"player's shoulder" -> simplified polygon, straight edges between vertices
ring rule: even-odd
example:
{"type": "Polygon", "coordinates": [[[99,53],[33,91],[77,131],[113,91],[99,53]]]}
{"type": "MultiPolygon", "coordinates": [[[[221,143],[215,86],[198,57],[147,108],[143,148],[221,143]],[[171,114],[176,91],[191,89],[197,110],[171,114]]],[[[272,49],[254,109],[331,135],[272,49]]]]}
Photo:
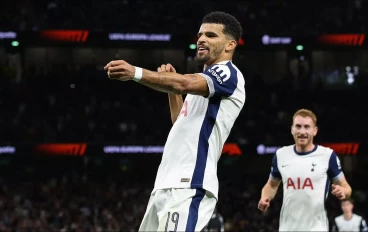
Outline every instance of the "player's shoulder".
{"type": "Polygon", "coordinates": [[[226,78],[235,77],[239,78],[239,77],[243,78],[243,74],[241,72],[236,66],[235,64],[228,60],[229,61],[225,61],[219,62],[208,67],[207,72],[208,72],[216,76],[215,74],[217,74],[221,76],[226,78]]]}
{"type": "Polygon", "coordinates": [[[340,216],[335,217],[334,221],[335,219],[335,222],[338,222],[344,220],[344,216],[342,215],[338,215],[340,216]]]}
{"type": "Polygon", "coordinates": [[[324,145],[316,145],[318,146],[316,150],[316,152],[317,152],[324,155],[329,156],[331,156],[334,152],[331,148],[323,146],[324,145]]]}
{"type": "Polygon", "coordinates": [[[281,153],[286,152],[293,151],[294,147],[294,145],[286,145],[288,146],[283,146],[277,149],[276,153],[281,153]]]}
{"type": "Polygon", "coordinates": [[[229,60],[226,64],[227,66],[231,68],[235,71],[237,71],[233,73],[235,74],[236,73],[238,79],[244,79],[244,77],[242,73],[236,65],[230,61],[229,60]]]}
{"type": "Polygon", "coordinates": [[[358,215],[354,213],[353,212],[353,217],[357,219],[355,220],[358,220],[359,221],[363,219],[362,216],[358,215]]]}
{"type": "Polygon", "coordinates": [[[284,156],[284,155],[292,153],[294,149],[294,145],[289,145],[281,147],[276,150],[276,155],[279,156],[284,156]]]}

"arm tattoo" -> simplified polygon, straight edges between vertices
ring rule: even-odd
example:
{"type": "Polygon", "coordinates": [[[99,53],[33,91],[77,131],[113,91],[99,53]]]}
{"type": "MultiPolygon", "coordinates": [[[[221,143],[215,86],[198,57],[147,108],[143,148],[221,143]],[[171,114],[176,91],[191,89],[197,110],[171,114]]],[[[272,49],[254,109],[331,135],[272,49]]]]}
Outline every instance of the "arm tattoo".
{"type": "Polygon", "coordinates": [[[196,80],[197,78],[197,77],[193,75],[192,78],[196,80]]]}

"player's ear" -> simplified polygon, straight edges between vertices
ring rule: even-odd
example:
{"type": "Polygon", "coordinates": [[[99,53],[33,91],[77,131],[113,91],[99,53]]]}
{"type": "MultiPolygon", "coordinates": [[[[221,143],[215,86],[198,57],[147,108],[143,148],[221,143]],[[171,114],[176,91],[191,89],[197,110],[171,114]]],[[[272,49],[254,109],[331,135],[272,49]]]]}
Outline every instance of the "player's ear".
{"type": "Polygon", "coordinates": [[[318,127],[316,127],[318,126],[314,127],[314,136],[316,136],[318,132],[318,127]]]}
{"type": "Polygon", "coordinates": [[[225,51],[228,52],[234,50],[237,45],[237,42],[234,40],[229,40],[225,48],[225,51]]]}

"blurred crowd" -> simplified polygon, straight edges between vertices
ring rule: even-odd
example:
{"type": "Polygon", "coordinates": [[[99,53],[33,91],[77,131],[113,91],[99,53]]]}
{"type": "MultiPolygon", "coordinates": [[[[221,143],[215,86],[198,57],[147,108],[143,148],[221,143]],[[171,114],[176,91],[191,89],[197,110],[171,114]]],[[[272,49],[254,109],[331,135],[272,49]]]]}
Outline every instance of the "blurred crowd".
{"type": "MultiPolygon", "coordinates": [[[[0,231],[50,231],[69,232],[88,231],[94,232],[113,231],[137,231],[144,214],[148,201],[151,189],[140,183],[118,181],[114,180],[92,179],[82,175],[66,175],[58,179],[50,177],[41,181],[37,180],[31,180],[20,182],[1,182],[0,195],[0,231]]],[[[256,209],[260,192],[254,185],[241,185],[230,187],[225,185],[221,192],[218,206],[218,211],[224,218],[225,231],[276,231],[281,201],[279,196],[265,216],[256,209]]]]}
{"type": "MultiPolygon", "coordinates": [[[[121,82],[109,80],[104,71],[93,66],[64,65],[66,66],[54,66],[47,70],[23,70],[26,74],[18,82],[5,66],[0,71],[2,78],[0,89],[0,106],[2,110],[0,117],[0,130],[6,132],[0,134],[0,142],[73,142],[77,141],[102,143],[107,142],[116,142],[135,145],[164,144],[171,125],[167,94],[157,92],[133,82],[121,82]]],[[[266,143],[271,144],[292,142],[289,130],[294,112],[300,108],[309,108],[316,112],[319,121],[320,133],[317,139],[322,142],[337,142],[360,141],[364,136],[364,130],[357,130],[367,112],[367,108],[358,108],[368,94],[363,87],[343,90],[326,90],[322,88],[315,88],[303,90],[294,90],[290,85],[294,81],[285,79],[278,83],[266,84],[261,82],[261,77],[256,77],[254,82],[247,85],[247,101],[228,140],[242,144],[266,143]],[[338,127],[339,133],[335,133],[338,127]]]]}
{"type": "Polygon", "coordinates": [[[2,182],[0,190],[0,231],[34,231],[47,232],[51,231],[66,232],[71,232],[88,231],[92,232],[115,231],[137,231],[144,214],[146,205],[151,190],[137,184],[106,181],[108,182],[91,180],[84,176],[74,176],[65,176],[60,179],[51,178],[43,181],[35,180],[13,183],[8,183],[2,182]]]}
{"type": "Polygon", "coordinates": [[[161,0],[159,3],[146,0],[90,1],[42,0],[37,2],[26,0],[14,0],[11,4],[1,3],[0,12],[0,28],[7,30],[32,30],[55,29],[80,29],[129,31],[133,32],[137,30],[171,32],[178,32],[178,27],[182,33],[196,31],[204,14],[214,10],[220,10],[228,12],[236,16],[240,21],[246,33],[253,34],[274,33],[288,35],[298,33],[332,33],[365,32],[368,18],[366,15],[368,4],[366,0],[316,1],[312,2],[305,0],[296,1],[290,0],[263,0],[259,1],[239,0],[229,2],[223,1],[196,1],[192,0],[182,1],[161,0]]]}
{"type": "MultiPolygon", "coordinates": [[[[144,214],[152,188],[153,182],[147,180],[145,176],[140,175],[134,171],[129,179],[125,173],[111,175],[111,166],[108,171],[93,167],[86,168],[81,165],[76,165],[72,162],[66,160],[59,162],[50,157],[51,161],[37,167],[27,164],[21,169],[11,171],[0,179],[0,231],[35,231],[46,232],[50,231],[67,232],[87,231],[92,232],[115,231],[137,231],[144,214]],[[73,163],[74,168],[61,168],[59,164],[73,163]],[[55,171],[50,171],[53,167],[55,171]]],[[[264,214],[257,209],[261,189],[266,180],[267,173],[261,176],[248,175],[240,179],[231,174],[221,177],[219,199],[217,206],[217,212],[223,216],[225,231],[240,232],[244,231],[257,232],[261,231],[268,232],[278,231],[278,220],[282,202],[282,188],[280,188],[268,211],[264,214]]],[[[329,218],[331,223],[334,217],[341,214],[340,203],[331,195],[326,204],[329,218]]],[[[364,194],[358,197],[359,189],[353,189],[356,202],[354,212],[365,217],[364,210],[368,206],[364,194]]],[[[149,171],[146,175],[154,174],[149,171]]]]}
{"type": "MultiPolygon", "coordinates": [[[[171,126],[167,96],[133,83],[124,83],[108,80],[100,64],[80,65],[72,62],[44,67],[15,65],[0,56],[0,73],[1,77],[0,94],[5,97],[0,98],[0,106],[2,110],[0,117],[0,130],[8,132],[0,134],[0,141],[6,142],[15,141],[79,141],[98,142],[111,141],[129,143],[156,143],[163,144],[171,126]]],[[[274,31],[278,33],[315,33],[319,30],[326,32],[364,32],[367,18],[364,12],[368,5],[368,0],[343,0],[332,3],[328,1],[318,2],[285,0],[269,1],[235,1],[231,3],[220,1],[194,1],[163,1],[159,4],[145,0],[133,1],[84,1],[73,2],[60,0],[38,1],[17,0],[8,5],[0,6],[0,28],[8,29],[33,30],[52,28],[87,28],[93,30],[99,30],[137,28],[144,30],[163,30],[176,30],[181,27],[182,33],[187,33],[188,25],[198,25],[204,13],[218,9],[230,12],[237,16],[242,23],[246,33],[254,34],[274,31]]],[[[229,139],[241,144],[252,143],[277,143],[291,141],[288,128],[293,114],[298,108],[309,108],[315,111],[319,119],[321,132],[318,138],[322,140],[337,141],[360,140],[365,131],[353,129],[359,127],[361,118],[367,112],[367,108],[357,107],[368,94],[359,83],[354,84],[360,88],[348,88],[344,90],[326,90],[322,83],[314,82],[313,87],[309,88],[314,72],[296,76],[291,70],[280,81],[268,83],[263,81],[264,76],[253,73],[249,74],[244,61],[235,63],[245,75],[247,96],[246,104],[234,127],[229,139]],[[340,133],[334,133],[338,126],[340,133]]],[[[368,67],[361,67],[360,80],[366,80],[368,67]]],[[[308,69],[301,64],[295,69],[308,69]]]]}

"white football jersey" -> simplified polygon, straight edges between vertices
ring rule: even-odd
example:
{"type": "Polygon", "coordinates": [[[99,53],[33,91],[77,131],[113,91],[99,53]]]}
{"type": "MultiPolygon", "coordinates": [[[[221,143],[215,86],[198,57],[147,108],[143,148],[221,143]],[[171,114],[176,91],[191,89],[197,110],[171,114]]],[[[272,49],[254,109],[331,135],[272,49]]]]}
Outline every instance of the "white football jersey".
{"type": "Polygon", "coordinates": [[[354,214],[353,213],[352,218],[348,219],[350,220],[345,220],[344,215],[341,215],[335,218],[333,227],[332,231],[335,232],[367,232],[368,230],[367,224],[366,223],[364,219],[361,216],[354,214]]]}
{"type": "Polygon", "coordinates": [[[173,188],[202,188],[212,193],[217,198],[218,190],[217,163],[221,155],[224,144],[245,102],[245,98],[244,77],[237,67],[230,61],[224,61],[208,67],[201,75],[206,79],[209,90],[209,96],[205,97],[201,96],[188,94],[185,99],[182,109],[168,136],[165,146],[161,162],[158,171],[153,192],[158,189],[173,188]]]}
{"type": "Polygon", "coordinates": [[[278,149],[273,159],[270,178],[276,180],[282,180],[283,186],[283,202],[280,217],[279,231],[328,231],[328,220],[325,208],[325,201],[328,195],[331,180],[340,179],[343,175],[341,168],[340,162],[335,152],[329,148],[317,145],[312,151],[304,153],[300,153],[296,151],[295,144],[278,149]]]}

